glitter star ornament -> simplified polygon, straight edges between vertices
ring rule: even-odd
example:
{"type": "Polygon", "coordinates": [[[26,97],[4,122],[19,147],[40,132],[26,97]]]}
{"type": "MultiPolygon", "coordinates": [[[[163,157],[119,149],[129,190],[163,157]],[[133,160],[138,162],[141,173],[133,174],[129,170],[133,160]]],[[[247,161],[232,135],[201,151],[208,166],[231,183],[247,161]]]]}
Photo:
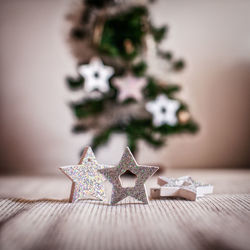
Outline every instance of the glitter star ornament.
{"type": "Polygon", "coordinates": [[[148,203],[148,199],[146,190],[145,185],[146,180],[156,172],[160,168],[153,166],[148,166],[138,165],[131,152],[127,146],[124,152],[120,162],[117,167],[108,168],[104,169],[100,169],[99,172],[103,174],[112,185],[112,189],[111,204],[115,204],[129,196],[134,198],[144,203],[148,203]],[[132,172],[137,178],[134,187],[123,187],[121,183],[120,176],[127,171],[132,172]]]}
{"type": "Polygon", "coordinates": [[[119,92],[118,96],[118,100],[121,102],[129,98],[133,98],[134,100],[138,101],[142,100],[143,96],[142,94],[142,90],[146,85],[147,81],[146,78],[142,77],[138,78],[139,77],[134,77],[132,74],[128,74],[124,77],[118,77],[114,78],[112,82],[115,87],[118,88],[119,92]]]}
{"type": "Polygon", "coordinates": [[[95,57],[93,58],[92,58],[89,64],[81,65],[80,65],[78,70],[80,75],[83,76],[84,80],[84,90],[87,92],[91,92],[95,90],[98,90],[103,93],[108,92],[110,88],[109,85],[109,81],[110,77],[114,74],[114,70],[112,67],[104,65],[100,59],[95,57]]]}
{"type": "Polygon", "coordinates": [[[146,110],[153,114],[153,123],[156,128],[165,124],[172,126],[176,125],[178,121],[176,114],[177,110],[179,109],[180,105],[179,101],[167,98],[167,96],[163,95],[159,95],[156,99],[156,100],[149,102],[146,105],[146,110]]]}
{"type": "Polygon", "coordinates": [[[84,150],[78,165],[73,165],[60,167],[60,170],[72,181],[72,185],[70,197],[69,202],[75,202],[80,199],[89,198],[95,198],[99,200],[104,200],[106,199],[105,195],[104,186],[105,177],[97,171],[100,169],[111,167],[112,166],[102,165],[98,163],[92,150],[90,147],[86,147],[84,150]]]}
{"type": "Polygon", "coordinates": [[[176,197],[185,198],[185,199],[195,201],[197,198],[202,197],[207,194],[209,194],[213,193],[213,186],[208,184],[203,184],[199,182],[195,181],[189,176],[185,176],[177,178],[178,179],[161,176],[159,177],[158,178],[158,184],[162,187],[160,188],[152,188],[151,191],[151,197],[154,198],[172,197],[176,197]]]}

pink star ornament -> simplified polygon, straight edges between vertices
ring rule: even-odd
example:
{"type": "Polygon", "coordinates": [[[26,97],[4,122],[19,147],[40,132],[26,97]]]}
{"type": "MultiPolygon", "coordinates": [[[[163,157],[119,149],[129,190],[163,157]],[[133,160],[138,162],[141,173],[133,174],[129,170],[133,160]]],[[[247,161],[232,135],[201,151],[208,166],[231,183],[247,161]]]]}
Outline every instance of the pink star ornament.
{"type": "Polygon", "coordinates": [[[112,82],[114,86],[118,88],[119,92],[118,97],[119,102],[123,102],[125,100],[129,98],[133,98],[134,100],[138,101],[142,100],[143,96],[142,93],[142,89],[146,86],[147,80],[146,82],[146,78],[142,77],[139,78],[134,76],[131,74],[127,74],[126,76],[122,77],[118,77],[114,78],[112,82]]]}

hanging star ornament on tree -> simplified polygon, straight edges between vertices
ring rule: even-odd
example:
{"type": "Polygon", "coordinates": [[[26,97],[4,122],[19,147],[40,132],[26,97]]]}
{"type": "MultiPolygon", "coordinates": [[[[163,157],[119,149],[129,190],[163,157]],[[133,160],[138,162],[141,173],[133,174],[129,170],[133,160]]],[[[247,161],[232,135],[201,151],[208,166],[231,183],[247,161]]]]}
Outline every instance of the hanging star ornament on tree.
{"type": "Polygon", "coordinates": [[[148,166],[138,165],[131,152],[127,146],[121,160],[118,166],[104,169],[100,169],[99,172],[102,173],[113,186],[112,189],[111,204],[115,204],[129,196],[134,198],[144,203],[148,203],[148,199],[146,190],[145,185],[146,180],[156,172],[160,168],[153,166],[148,166]],[[134,187],[123,187],[120,180],[120,176],[126,172],[126,171],[130,171],[137,176],[136,182],[134,187]]]}
{"type": "Polygon", "coordinates": [[[156,100],[149,102],[146,105],[146,110],[153,114],[153,122],[154,126],[158,127],[163,125],[166,124],[171,126],[175,126],[177,124],[178,120],[176,114],[177,111],[180,107],[180,103],[176,100],[172,100],[167,98],[167,96],[163,95],[159,95],[156,99],[156,100]]]}
{"type": "Polygon", "coordinates": [[[133,98],[134,100],[139,101],[143,99],[142,89],[146,86],[147,81],[145,77],[139,77],[141,78],[135,77],[131,74],[127,74],[126,76],[122,77],[118,77],[114,78],[112,82],[114,86],[118,88],[119,89],[119,93],[118,98],[119,102],[123,102],[125,100],[129,98],[133,98]]]}
{"type": "Polygon", "coordinates": [[[92,150],[90,147],[86,147],[84,150],[78,165],[73,165],[60,167],[60,169],[72,182],[71,192],[69,202],[75,202],[80,199],[87,198],[95,198],[99,200],[106,200],[105,194],[103,181],[104,183],[105,179],[102,174],[99,173],[98,170],[107,168],[112,166],[103,165],[98,163],[92,150]]]}
{"type": "Polygon", "coordinates": [[[78,70],[80,75],[84,78],[84,90],[89,93],[95,90],[98,90],[103,93],[108,92],[110,88],[109,85],[109,81],[110,77],[114,74],[114,70],[113,68],[109,66],[105,66],[99,58],[93,57],[95,58],[92,58],[89,64],[81,65],[80,65],[78,70]]]}

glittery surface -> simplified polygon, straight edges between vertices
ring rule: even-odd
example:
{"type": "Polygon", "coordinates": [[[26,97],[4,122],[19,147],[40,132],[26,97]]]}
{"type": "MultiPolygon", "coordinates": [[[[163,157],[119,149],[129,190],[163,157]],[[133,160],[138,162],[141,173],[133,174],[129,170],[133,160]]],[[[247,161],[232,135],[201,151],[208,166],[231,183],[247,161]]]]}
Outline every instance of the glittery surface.
{"type": "Polygon", "coordinates": [[[159,177],[158,178],[158,184],[162,187],[160,188],[155,188],[151,189],[151,195],[154,198],[168,197],[172,197],[172,196],[185,198],[191,200],[196,200],[197,197],[201,197],[205,195],[205,194],[209,194],[213,192],[213,186],[208,184],[203,184],[197,181],[195,181],[189,176],[185,176],[177,178],[170,178],[162,176],[161,176],[159,177]]]}
{"type": "Polygon", "coordinates": [[[66,176],[72,180],[72,187],[71,191],[70,202],[74,202],[80,199],[87,198],[94,198],[102,200],[105,200],[105,195],[103,181],[104,183],[105,179],[103,175],[98,172],[99,169],[103,169],[111,166],[104,165],[98,164],[98,163],[91,148],[90,147],[86,147],[83,152],[82,156],[78,165],[73,165],[60,167],[60,169],[66,176]]]}
{"type": "Polygon", "coordinates": [[[173,187],[188,187],[196,189],[197,188],[201,187],[205,187],[212,186],[209,184],[204,184],[200,182],[193,180],[192,177],[188,176],[184,176],[177,178],[170,178],[162,176],[161,176],[159,177],[158,178],[158,183],[160,186],[173,187]]]}
{"type": "Polygon", "coordinates": [[[115,204],[129,196],[134,198],[145,203],[148,203],[148,199],[146,190],[145,185],[146,180],[155,173],[158,169],[158,167],[138,165],[128,147],[127,147],[124,152],[121,160],[118,166],[99,170],[99,172],[103,174],[110,182],[113,186],[112,191],[111,204],[115,204]],[[120,176],[127,171],[128,170],[137,176],[136,182],[134,187],[122,187],[120,179],[120,176]]]}

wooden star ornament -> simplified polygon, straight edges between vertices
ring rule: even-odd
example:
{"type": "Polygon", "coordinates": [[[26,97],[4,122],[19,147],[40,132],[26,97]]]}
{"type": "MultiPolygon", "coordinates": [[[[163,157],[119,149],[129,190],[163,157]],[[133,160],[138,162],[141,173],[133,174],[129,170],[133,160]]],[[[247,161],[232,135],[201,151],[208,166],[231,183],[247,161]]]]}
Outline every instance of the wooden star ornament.
{"type": "Polygon", "coordinates": [[[153,101],[148,102],[146,105],[146,110],[152,114],[153,116],[153,125],[156,127],[163,126],[161,125],[167,124],[170,126],[174,126],[178,123],[177,114],[176,116],[177,111],[180,107],[180,105],[179,101],[170,99],[165,95],[161,94],[153,101]]]}
{"type": "Polygon", "coordinates": [[[115,87],[119,89],[118,98],[119,102],[122,102],[129,98],[131,98],[137,101],[138,101],[142,100],[143,96],[142,91],[145,86],[146,86],[147,82],[146,78],[142,77],[136,77],[131,74],[127,74],[126,76],[122,77],[117,77],[113,79],[112,83],[115,87]]]}
{"type": "Polygon", "coordinates": [[[59,168],[72,182],[71,192],[69,202],[75,202],[80,199],[87,198],[94,198],[100,200],[106,200],[104,188],[104,184],[105,179],[102,174],[97,171],[100,169],[111,167],[111,166],[99,164],[96,159],[94,153],[90,147],[86,147],[83,152],[79,164],[77,165],[64,166],[59,168]]]}
{"type": "Polygon", "coordinates": [[[78,70],[80,75],[85,79],[84,84],[84,90],[89,93],[95,90],[97,90],[103,93],[108,92],[110,89],[109,84],[109,80],[114,73],[114,69],[110,66],[104,65],[100,58],[95,57],[90,60],[89,64],[80,65],[78,70]]]}
{"type": "Polygon", "coordinates": [[[111,200],[111,204],[115,204],[129,196],[134,198],[144,203],[148,203],[148,199],[147,192],[145,187],[145,183],[147,179],[153,175],[159,168],[155,166],[148,166],[138,165],[131,152],[127,146],[118,165],[119,166],[97,170],[104,175],[107,179],[113,185],[112,192],[111,200]],[[134,187],[123,187],[121,183],[120,176],[128,170],[137,176],[136,182],[134,187]]]}
{"type": "Polygon", "coordinates": [[[184,198],[188,200],[195,201],[197,198],[205,196],[206,194],[210,194],[213,193],[213,186],[209,184],[203,184],[197,181],[195,181],[189,176],[185,176],[177,178],[172,178],[161,176],[159,177],[158,178],[158,184],[161,188],[151,188],[151,198],[156,199],[164,198],[165,197],[177,197],[184,198]]]}

